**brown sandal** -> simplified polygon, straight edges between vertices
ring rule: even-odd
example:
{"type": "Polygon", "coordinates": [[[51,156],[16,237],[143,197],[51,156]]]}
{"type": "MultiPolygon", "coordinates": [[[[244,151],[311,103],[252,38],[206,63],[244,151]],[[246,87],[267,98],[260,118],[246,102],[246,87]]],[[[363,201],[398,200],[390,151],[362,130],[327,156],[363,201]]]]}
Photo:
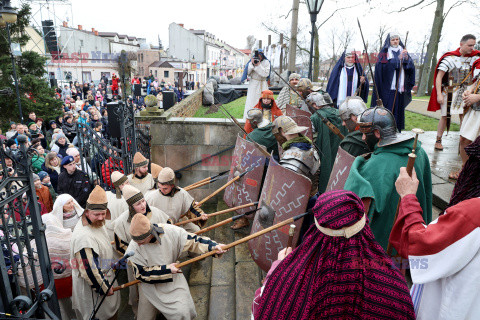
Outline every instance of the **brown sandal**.
{"type": "Polygon", "coordinates": [[[449,174],[449,179],[456,180],[458,180],[459,174],[460,176],[460,171],[454,171],[449,174]]]}
{"type": "Polygon", "coordinates": [[[435,149],[438,150],[443,150],[444,148],[442,144],[442,139],[441,137],[437,137],[437,139],[435,145],[435,149]]]}

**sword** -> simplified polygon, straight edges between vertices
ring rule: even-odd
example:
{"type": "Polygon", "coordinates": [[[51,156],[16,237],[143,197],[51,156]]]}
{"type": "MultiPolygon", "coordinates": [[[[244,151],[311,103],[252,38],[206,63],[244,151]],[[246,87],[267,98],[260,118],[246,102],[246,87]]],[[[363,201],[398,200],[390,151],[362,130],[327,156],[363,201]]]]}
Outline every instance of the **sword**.
{"type": "Polygon", "coordinates": [[[370,72],[375,89],[377,97],[376,103],[378,107],[383,107],[383,103],[380,97],[378,92],[378,88],[376,84],[375,79],[369,57],[368,52],[364,38],[361,26],[358,17],[357,19],[358,25],[359,27],[362,40],[366,54],[370,72]]]}
{"type": "MultiPolygon", "coordinates": [[[[424,132],[424,130],[416,128],[411,130],[416,134],[413,146],[412,151],[408,156],[409,157],[406,169],[410,177],[412,176],[414,165],[416,158],[416,154],[415,154],[417,146],[419,134],[425,133],[424,132]]],[[[392,226],[394,225],[398,217],[401,199],[399,199],[394,219],[394,221],[392,226]]],[[[392,246],[389,239],[387,249],[387,253],[390,257],[392,254],[392,246]]]]}
{"type": "MultiPolygon", "coordinates": [[[[342,140],[345,139],[343,135],[337,127],[330,122],[327,118],[323,117],[320,113],[316,113],[321,119],[324,124],[335,134],[342,140]]],[[[295,92],[304,102],[308,105],[305,99],[301,94],[297,91],[284,79],[274,70],[272,70],[279,78],[289,86],[291,90],[295,92]]]]}

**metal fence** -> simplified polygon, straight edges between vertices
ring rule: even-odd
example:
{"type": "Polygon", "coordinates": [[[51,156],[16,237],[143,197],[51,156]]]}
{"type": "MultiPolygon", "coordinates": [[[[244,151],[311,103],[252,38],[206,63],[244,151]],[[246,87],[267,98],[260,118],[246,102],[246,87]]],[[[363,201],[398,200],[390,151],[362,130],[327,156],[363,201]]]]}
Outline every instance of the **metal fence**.
{"type": "Polygon", "coordinates": [[[2,280],[0,284],[0,317],[10,314],[10,317],[31,318],[44,318],[44,312],[52,319],[57,319],[60,314],[54,286],[54,280],[51,263],[49,257],[40,210],[33,182],[32,171],[30,167],[32,155],[35,151],[27,146],[27,138],[22,135],[17,138],[19,145],[19,150],[8,150],[2,140],[0,144],[0,241],[3,253],[3,259],[0,259],[0,272],[2,280]]]}

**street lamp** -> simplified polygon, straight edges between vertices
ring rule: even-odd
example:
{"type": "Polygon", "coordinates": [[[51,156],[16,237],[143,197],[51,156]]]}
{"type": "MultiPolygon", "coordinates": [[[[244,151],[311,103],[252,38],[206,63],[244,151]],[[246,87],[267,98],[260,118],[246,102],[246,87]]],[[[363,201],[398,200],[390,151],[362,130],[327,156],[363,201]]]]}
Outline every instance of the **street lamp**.
{"type": "Polygon", "coordinates": [[[8,38],[8,42],[10,49],[10,53],[12,62],[13,74],[15,85],[18,106],[21,123],[23,123],[23,114],[22,112],[20,96],[16,71],[15,60],[13,53],[10,32],[9,24],[17,22],[17,13],[15,9],[11,7],[10,0],[2,0],[0,3],[0,27],[6,27],[7,34],[8,38]]]}
{"type": "Polygon", "coordinates": [[[310,54],[309,69],[308,78],[312,80],[313,82],[312,76],[313,76],[312,72],[313,62],[314,38],[316,30],[316,25],[315,25],[317,18],[318,13],[319,13],[324,1],[325,0],[306,0],[306,2],[310,16],[312,25],[311,38],[310,54]]]}

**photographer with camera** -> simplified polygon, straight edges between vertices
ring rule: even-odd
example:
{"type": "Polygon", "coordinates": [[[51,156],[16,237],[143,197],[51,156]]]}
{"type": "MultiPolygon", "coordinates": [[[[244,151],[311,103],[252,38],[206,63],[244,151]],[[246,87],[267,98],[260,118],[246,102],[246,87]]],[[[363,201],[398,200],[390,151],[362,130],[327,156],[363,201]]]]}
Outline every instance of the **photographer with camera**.
{"type": "Polygon", "coordinates": [[[242,78],[242,83],[246,80],[248,75],[250,80],[247,95],[243,118],[246,120],[247,112],[255,106],[258,102],[260,98],[263,91],[268,90],[268,84],[267,82],[270,76],[271,68],[270,62],[265,56],[262,49],[254,50],[254,55],[245,67],[245,69],[242,78]]]}

